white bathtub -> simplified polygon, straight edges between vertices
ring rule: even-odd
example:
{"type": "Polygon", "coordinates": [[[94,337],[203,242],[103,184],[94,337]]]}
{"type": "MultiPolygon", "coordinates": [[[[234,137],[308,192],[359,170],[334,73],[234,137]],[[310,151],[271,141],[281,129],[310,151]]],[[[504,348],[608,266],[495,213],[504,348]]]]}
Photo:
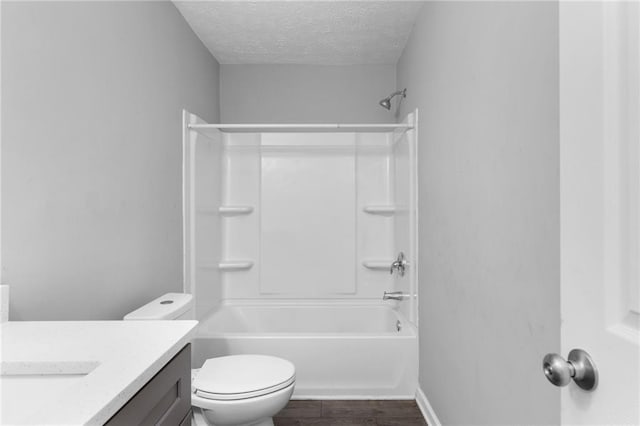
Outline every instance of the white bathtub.
{"type": "Polygon", "coordinates": [[[201,321],[192,349],[194,366],[201,366],[205,359],[217,356],[252,353],[279,356],[290,360],[295,364],[297,377],[294,399],[369,399],[414,399],[417,384],[418,364],[417,334],[415,327],[389,306],[381,304],[370,305],[338,304],[297,304],[285,303],[276,305],[226,304],[201,321]]]}

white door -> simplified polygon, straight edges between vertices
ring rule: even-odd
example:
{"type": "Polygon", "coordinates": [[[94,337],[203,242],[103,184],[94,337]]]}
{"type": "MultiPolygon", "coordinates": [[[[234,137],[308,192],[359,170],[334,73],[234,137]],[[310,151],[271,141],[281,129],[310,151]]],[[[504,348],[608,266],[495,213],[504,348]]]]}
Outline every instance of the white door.
{"type": "Polygon", "coordinates": [[[561,355],[565,358],[571,349],[580,348],[589,353],[599,371],[599,381],[594,391],[584,391],[573,382],[561,390],[562,424],[640,424],[640,254],[638,247],[640,236],[640,142],[638,101],[640,97],[638,59],[640,55],[638,28],[640,13],[637,2],[560,2],[560,97],[561,265],[561,355]]]}

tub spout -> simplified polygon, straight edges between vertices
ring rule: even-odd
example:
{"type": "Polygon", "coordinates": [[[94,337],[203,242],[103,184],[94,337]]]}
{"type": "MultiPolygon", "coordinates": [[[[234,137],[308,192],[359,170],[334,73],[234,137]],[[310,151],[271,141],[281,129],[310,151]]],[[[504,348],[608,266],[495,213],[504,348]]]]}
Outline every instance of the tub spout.
{"type": "Polygon", "coordinates": [[[402,301],[405,297],[409,297],[411,295],[407,294],[404,294],[404,293],[400,291],[390,292],[385,291],[383,295],[383,300],[395,300],[402,301]]]}

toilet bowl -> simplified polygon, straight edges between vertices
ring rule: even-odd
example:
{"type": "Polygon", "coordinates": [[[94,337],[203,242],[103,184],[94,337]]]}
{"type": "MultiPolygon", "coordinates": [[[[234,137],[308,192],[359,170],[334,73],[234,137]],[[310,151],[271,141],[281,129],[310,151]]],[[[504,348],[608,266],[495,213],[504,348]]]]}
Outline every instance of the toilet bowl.
{"type": "MultiPolygon", "coordinates": [[[[200,369],[192,369],[191,402],[193,414],[192,425],[199,426],[273,426],[272,417],[287,404],[293,392],[295,384],[295,367],[291,362],[277,357],[262,355],[233,355],[207,359],[200,369]]],[[[169,293],[126,315],[124,320],[193,319],[193,302],[191,294],[169,293]]]]}
{"type": "Polygon", "coordinates": [[[261,355],[235,355],[208,359],[201,368],[192,371],[192,405],[194,413],[194,424],[198,426],[210,425],[221,426],[240,425],[247,426],[252,425],[273,426],[272,417],[286,405],[293,393],[295,382],[295,369],[292,363],[280,358],[261,355]]]}

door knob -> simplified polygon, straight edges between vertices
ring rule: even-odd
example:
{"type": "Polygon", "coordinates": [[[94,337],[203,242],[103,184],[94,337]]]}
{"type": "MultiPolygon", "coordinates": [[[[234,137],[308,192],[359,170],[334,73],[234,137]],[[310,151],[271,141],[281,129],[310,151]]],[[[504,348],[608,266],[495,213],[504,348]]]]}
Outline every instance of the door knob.
{"type": "Polygon", "coordinates": [[[568,360],[564,360],[560,355],[551,353],[546,355],[543,360],[543,371],[547,379],[553,384],[557,386],[566,386],[573,379],[576,384],[581,388],[588,391],[592,391],[597,387],[598,381],[598,371],[594,363],[588,353],[580,349],[574,349],[569,352],[568,360]]]}

